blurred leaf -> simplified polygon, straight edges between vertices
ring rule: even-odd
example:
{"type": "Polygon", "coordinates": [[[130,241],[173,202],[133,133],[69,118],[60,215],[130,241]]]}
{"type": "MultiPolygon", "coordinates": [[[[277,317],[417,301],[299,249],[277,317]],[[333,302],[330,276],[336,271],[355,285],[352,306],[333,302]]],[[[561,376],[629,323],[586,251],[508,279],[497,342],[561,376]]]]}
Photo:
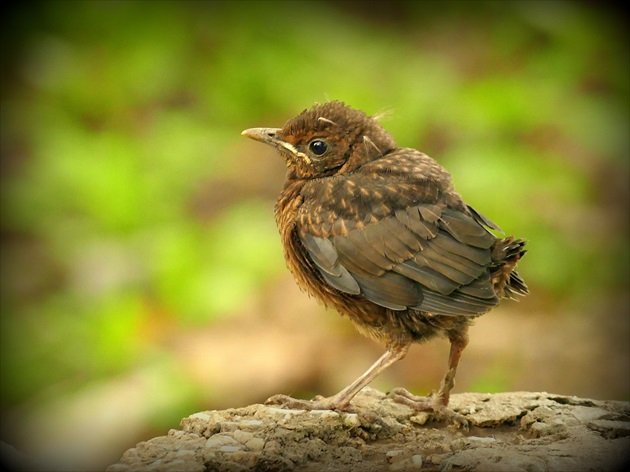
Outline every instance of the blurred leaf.
{"type": "Polygon", "coordinates": [[[231,312],[251,298],[268,279],[282,270],[281,248],[271,210],[256,202],[245,202],[240,205],[229,208],[206,232],[195,226],[166,228],[155,239],[154,252],[151,259],[155,265],[156,285],[161,302],[180,316],[201,323],[206,323],[216,316],[231,312]]]}

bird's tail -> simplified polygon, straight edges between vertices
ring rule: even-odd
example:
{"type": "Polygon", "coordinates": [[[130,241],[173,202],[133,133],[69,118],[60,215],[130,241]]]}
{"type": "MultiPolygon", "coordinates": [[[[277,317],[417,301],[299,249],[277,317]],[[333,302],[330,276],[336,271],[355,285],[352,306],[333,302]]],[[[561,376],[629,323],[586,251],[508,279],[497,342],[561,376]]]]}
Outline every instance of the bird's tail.
{"type": "Polygon", "coordinates": [[[512,236],[498,240],[493,249],[492,256],[493,263],[492,268],[492,280],[497,294],[502,298],[517,299],[517,295],[523,296],[528,294],[529,290],[523,279],[519,275],[515,268],[518,262],[527,251],[524,248],[526,242],[522,239],[516,239],[512,236]]]}

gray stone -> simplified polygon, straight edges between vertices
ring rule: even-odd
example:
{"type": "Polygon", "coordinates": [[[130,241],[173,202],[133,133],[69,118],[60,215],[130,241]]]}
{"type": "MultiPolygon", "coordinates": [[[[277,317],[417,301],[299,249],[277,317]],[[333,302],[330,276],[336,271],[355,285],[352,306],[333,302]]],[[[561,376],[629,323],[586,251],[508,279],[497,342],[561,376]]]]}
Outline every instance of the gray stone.
{"type": "Polygon", "coordinates": [[[429,412],[416,413],[407,407],[395,403],[384,394],[368,387],[359,393],[352,403],[352,412],[288,410],[264,405],[253,405],[243,408],[195,413],[181,421],[181,430],[171,430],[168,434],[139,444],[125,453],[119,462],[109,467],[108,472],[139,471],[180,472],[209,470],[239,472],[254,470],[300,471],[407,472],[424,470],[496,472],[511,471],[519,472],[602,471],[624,470],[630,446],[630,404],[626,402],[601,401],[541,393],[517,392],[494,394],[455,394],[451,396],[451,407],[470,421],[470,431],[459,430],[429,412]]]}

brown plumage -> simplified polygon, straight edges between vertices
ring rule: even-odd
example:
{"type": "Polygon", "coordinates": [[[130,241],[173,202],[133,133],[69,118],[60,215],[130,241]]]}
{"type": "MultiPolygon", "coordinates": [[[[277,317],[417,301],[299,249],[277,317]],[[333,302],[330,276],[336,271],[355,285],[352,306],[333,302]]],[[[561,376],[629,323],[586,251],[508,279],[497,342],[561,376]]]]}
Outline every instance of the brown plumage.
{"type": "Polygon", "coordinates": [[[335,101],[315,106],[287,122],[282,129],[258,128],[245,130],[242,135],[275,146],[287,164],[286,181],[275,210],[287,264],[300,287],[328,306],[332,306],[352,320],[361,332],[384,342],[387,352],[356,381],[333,397],[300,400],[277,394],[268,401],[303,409],[347,409],[353,396],[388,366],[405,357],[411,343],[426,340],[436,335],[446,336],[452,342],[448,370],[437,393],[429,400],[415,396],[400,388],[391,392],[394,399],[419,410],[432,410],[462,425],[467,423],[460,415],[446,408],[460,355],[467,343],[470,321],[495,306],[503,299],[528,294],[528,289],[514,268],[524,253],[524,241],[513,237],[497,238],[488,229],[500,231],[498,226],[466,204],[453,187],[450,174],[433,159],[414,149],[397,147],[392,137],[371,117],[335,101]]]}

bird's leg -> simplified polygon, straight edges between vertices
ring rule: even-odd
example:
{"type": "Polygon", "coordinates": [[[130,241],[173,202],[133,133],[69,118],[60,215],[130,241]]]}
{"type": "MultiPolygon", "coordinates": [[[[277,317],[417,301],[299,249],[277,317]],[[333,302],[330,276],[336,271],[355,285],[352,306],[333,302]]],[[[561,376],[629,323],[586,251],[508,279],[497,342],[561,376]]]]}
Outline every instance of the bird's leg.
{"type": "Polygon", "coordinates": [[[307,400],[295,399],[286,395],[274,395],[265,402],[268,404],[279,404],[285,407],[295,409],[318,410],[343,410],[347,409],[351,400],[361,389],[367,385],[386,369],[393,364],[406,356],[410,346],[411,342],[389,345],[385,353],[363,374],[352,383],[334,396],[326,398],[319,396],[312,400],[307,400]]]}
{"type": "Polygon", "coordinates": [[[450,335],[449,338],[451,343],[449,357],[448,369],[444,377],[441,382],[440,387],[435,397],[435,402],[445,407],[448,405],[450,397],[450,392],[455,384],[455,377],[457,368],[462,354],[469,341],[467,326],[463,331],[460,331],[450,335]]]}
{"type": "Polygon", "coordinates": [[[393,389],[390,393],[393,400],[399,403],[404,404],[418,411],[432,411],[460,426],[467,428],[468,422],[465,417],[447,408],[450,396],[450,392],[455,384],[455,378],[457,367],[463,351],[468,343],[468,328],[467,326],[459,330],[449,333],[450,347],[448,369],[441,383],[437,393],[433,394],[428,402],[426,397],[415,396],[406,390],[402,388],[393,389]]]}

